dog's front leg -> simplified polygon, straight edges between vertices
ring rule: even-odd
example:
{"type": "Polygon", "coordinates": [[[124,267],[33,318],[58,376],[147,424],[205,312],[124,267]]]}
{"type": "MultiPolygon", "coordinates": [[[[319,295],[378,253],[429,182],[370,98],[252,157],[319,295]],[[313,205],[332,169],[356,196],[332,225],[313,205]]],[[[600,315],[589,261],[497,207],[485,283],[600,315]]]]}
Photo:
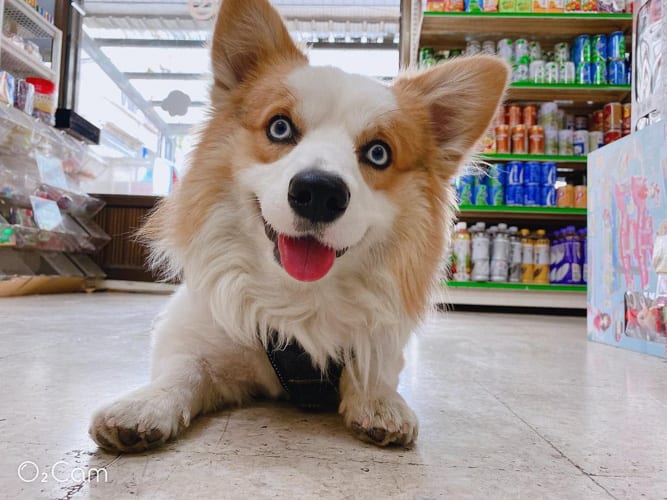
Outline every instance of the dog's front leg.
{"type": "Polygon", "coordinates": [[[382,446],[393,445],[409,446],[416,440],[418,432],[418,421],[416,415],[397,391],[398,378],[403,362],[402,357],[395,365],[397,370],[387,376],[388,380],[381,380],[364,389],[353,380],[352,367],[346,367],[340,382],[341,402],[339,411],[343,416],[347,427],[361,440],[382,446]]]}

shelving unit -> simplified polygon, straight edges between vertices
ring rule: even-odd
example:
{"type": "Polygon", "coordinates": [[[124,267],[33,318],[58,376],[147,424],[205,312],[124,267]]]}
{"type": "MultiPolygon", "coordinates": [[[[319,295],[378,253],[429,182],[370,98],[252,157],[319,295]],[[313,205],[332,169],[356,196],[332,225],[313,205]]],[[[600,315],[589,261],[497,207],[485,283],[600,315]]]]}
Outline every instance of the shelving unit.
{"type": "MultiPolygon", "coordinates": [[[[472,13],[460,12],[424,13],[426,1],[404,0],[404,7],[412,32],[402,51],[403,62],[416,66],[420,47],[427,46],[439,50],[464,49],[468,41],[478,41],[525,38],[539,42],[545,47],[561,41],[570,41],[580,34],[610,33],[621,30],[626,36],[626,47],[632,43],[632,14],[584,13],[472,13]]],[[[442,302],[458,304],[549,307],[582,309],[586,307],[586,286],[568,287],[556,285],[531,285],[496,283],[449,283],[442,291],[442,302]]],[[[519,82],[511,85],[507,93],[507,101],[520,104],[553,101],[575,113],[586,113],[608,102],[625,102],[631,96],[631,85],[536,84],[531,82],[519,82]]],[[[505,223],[555,229],[568,225],[584,226],[588,215],[586,209],[549,207],[487,206],[461,206],[458,215],[459,220],[471,223],[483,220],[489,224],[505,223]]],[[[579,176],[587,170],[586,156],[519,155],[507,154],[476,154],[475,159],[482,163],[521,161],[556,162],[559,172],[579,176]]]]}
{"type": "Polygon", "coordinates": [[[586,285],[544,285],[513,283],[477,282],[443,282],[434,300],[435,304],[446,304],[477,305],[481,303],[487,306],[520,307],[534,307],[552,309],[586,309],[586,285]]]}
{"type": "Polygon", "coordinates": [[[0,66],[11,73],[16,77],[22,78],[33,76],[44,78],[54,82],[58,86],[60,82],[62,32],[41,16],[23,0],[0,0],[0,21],[2,21],[2,35],[0,39],[0,66]],[[16,33],[26,40],[34,41],[39,47],[45,62],[40,61],[26,52],[23,48],[12,43],[7,37],[7,33],[16,33]]]}

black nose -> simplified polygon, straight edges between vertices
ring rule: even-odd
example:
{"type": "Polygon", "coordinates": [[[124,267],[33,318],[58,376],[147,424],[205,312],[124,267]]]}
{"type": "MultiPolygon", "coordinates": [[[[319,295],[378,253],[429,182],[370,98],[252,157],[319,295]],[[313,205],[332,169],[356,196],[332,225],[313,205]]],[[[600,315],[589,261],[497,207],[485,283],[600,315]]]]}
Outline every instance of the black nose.
{"type": "Polygon", "coordinates": [[[292,178],[289,185],[288,196],[289,204],[297,214],[313,222],[326,223],[334,221],[344,213],[349,203],[350,197],[350,192],[344,181],[336,175],[317,170],[310,170],[299,173],[292,178]]]}

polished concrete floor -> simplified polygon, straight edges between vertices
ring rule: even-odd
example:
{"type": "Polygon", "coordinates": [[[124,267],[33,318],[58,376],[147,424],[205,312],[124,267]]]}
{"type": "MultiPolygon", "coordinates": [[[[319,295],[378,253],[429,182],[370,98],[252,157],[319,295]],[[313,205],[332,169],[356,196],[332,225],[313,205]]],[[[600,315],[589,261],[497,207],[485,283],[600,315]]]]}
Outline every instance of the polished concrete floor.
{"type": "Polygon", "coordinates": [[[400,389],[421,419],[420,438],[414,449],[380,449],[357,441],[346,431],[337,415],[304,414],[284,404],[262,403],[247,408],[225,411],[199,419],[181,439],[156,452],[132,456],[117,456],[100,451],[87,436],[88,417],[97,406],[148,380],[149,327],[153,316],[167,300],[164,296],[106,294],[0,299],[0,498],[231,498],[347,498],[351,499],[514,498],[588,499],[592,498],[667,499],[667,365],[666,361],[585,341],[584,319],[490,314],[450,313],[434,315],[409,347],[400,389]]]}

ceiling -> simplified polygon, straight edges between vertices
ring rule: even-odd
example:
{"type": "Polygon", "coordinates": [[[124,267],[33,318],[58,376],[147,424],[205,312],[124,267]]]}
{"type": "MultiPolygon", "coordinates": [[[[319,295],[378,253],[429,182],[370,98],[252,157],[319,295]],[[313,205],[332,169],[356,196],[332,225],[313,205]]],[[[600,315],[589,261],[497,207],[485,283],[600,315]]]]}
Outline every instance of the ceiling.
{"type": "MultiPolygon", "coordinates": [[[[86,0],[83,6],[85,11],[82,62],[95,63],[114,81],[124,94],[163,135],[181,135],[203,118],[207,92],[209,65],[207,46],[217,9],[217,0],[86,0]],[[189,100],[185,114],[173,114],[169,104],[173,100],[169,95],[176,90],[186,94],[189,100]]],[[[363,69],[378,77],[393,76],[383,68],[397,57],[400,7],[400,0],[273,0],[274,4],[282,15],[294,39],[310,47],[311,59],[337,61],[343,65],[351,59],[349,50],[354,50],[354,57],[359,56],[363,69]],[[316,52],[324,53],[327,48],[326,56],[316,56],[316,52]]]]}

